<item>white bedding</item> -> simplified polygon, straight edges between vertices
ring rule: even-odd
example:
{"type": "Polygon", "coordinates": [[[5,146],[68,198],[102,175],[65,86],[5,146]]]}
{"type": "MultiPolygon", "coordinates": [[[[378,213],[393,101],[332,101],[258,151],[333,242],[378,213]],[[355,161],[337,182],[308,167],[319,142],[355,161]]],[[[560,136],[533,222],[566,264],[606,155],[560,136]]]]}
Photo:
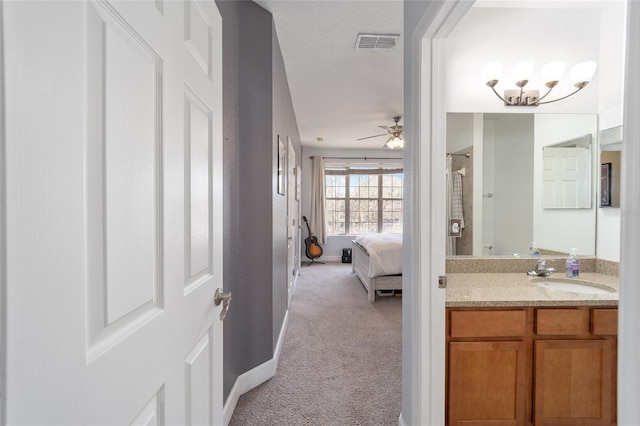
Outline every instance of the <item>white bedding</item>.
{"type": "Polygon", "coordinates": [[[370,258],[368,276],[373,277],[388,275],[396,275],[402,273],[402,234],[368,234],[356,236],[355,241],[369,253],[370,258]]]}

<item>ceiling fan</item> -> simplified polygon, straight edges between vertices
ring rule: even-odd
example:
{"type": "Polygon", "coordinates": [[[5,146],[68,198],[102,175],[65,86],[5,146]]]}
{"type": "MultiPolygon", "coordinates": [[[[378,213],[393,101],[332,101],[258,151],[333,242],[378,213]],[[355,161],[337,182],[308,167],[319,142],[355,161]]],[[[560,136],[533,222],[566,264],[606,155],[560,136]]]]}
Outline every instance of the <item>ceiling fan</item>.
{"type": "Polygon", "coordinates": [[[396,123],[392,126],[377,126],[383,129],[387,130],[387,133],[370,136],[357,139],[358,141],[377,137],[390,135],[383,148],[388,149],[402,149],[404,144],[403,137],[403,126],[398,124],[401,117],[396,115],[393,119],[396,123]]]}

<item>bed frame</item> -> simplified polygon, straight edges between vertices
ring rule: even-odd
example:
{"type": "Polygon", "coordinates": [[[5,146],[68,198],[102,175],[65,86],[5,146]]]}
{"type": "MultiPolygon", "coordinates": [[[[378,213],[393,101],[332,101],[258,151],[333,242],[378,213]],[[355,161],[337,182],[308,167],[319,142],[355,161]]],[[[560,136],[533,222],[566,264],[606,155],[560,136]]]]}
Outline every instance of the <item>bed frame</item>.
{"type": "Polygon", "coordinates": [[[353,271],[358,277],[367,291],[369,302],[375,302],[376,290],[402,290],[402,275],[382,276],[372,278],[368,276],[369,266],[369,255],[365,249],[354,241],[352,243],[352,267],[353,271]]]}

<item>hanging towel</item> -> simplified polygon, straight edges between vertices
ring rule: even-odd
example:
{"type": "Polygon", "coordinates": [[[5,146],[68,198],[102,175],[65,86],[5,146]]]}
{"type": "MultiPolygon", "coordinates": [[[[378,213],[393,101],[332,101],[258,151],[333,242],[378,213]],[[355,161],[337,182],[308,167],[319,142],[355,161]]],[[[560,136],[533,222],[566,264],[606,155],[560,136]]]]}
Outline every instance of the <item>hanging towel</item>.
{"type": "Polygon", "coordinates": [[[446,248],[447,250],[446,255],[456,255],[456,237],[451,235],[452,204],[452,173],[452,157],[448,154],[446,163],[447,169],[446,173],[447,191],[446,195],[447,203],[447,214],[445,226],[447,230],[446,248]]]}
{"type": "Polygon", "coordinates": [[[462,191],[462,179],[460,174],[455,171],[452,175],[452,206],[451,219],[460,219],[460,227],[464,228],[463,208],[462,191]]]}

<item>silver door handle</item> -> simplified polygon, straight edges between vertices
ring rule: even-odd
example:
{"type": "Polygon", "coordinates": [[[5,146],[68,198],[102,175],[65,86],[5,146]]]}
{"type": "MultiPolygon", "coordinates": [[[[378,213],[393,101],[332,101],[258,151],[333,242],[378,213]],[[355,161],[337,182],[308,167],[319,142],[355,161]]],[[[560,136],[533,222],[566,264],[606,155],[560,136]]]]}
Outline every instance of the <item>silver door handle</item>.
{"type": "Polygon", "coordinates": [[[232,298],[232,292],[224,293],[221,288],[218,288],[215,293],[214,300],[215,305],[217,306],[223,303],[223,307],[220,313],[220,320],[224,320],[228,311],[232,298]]]}

